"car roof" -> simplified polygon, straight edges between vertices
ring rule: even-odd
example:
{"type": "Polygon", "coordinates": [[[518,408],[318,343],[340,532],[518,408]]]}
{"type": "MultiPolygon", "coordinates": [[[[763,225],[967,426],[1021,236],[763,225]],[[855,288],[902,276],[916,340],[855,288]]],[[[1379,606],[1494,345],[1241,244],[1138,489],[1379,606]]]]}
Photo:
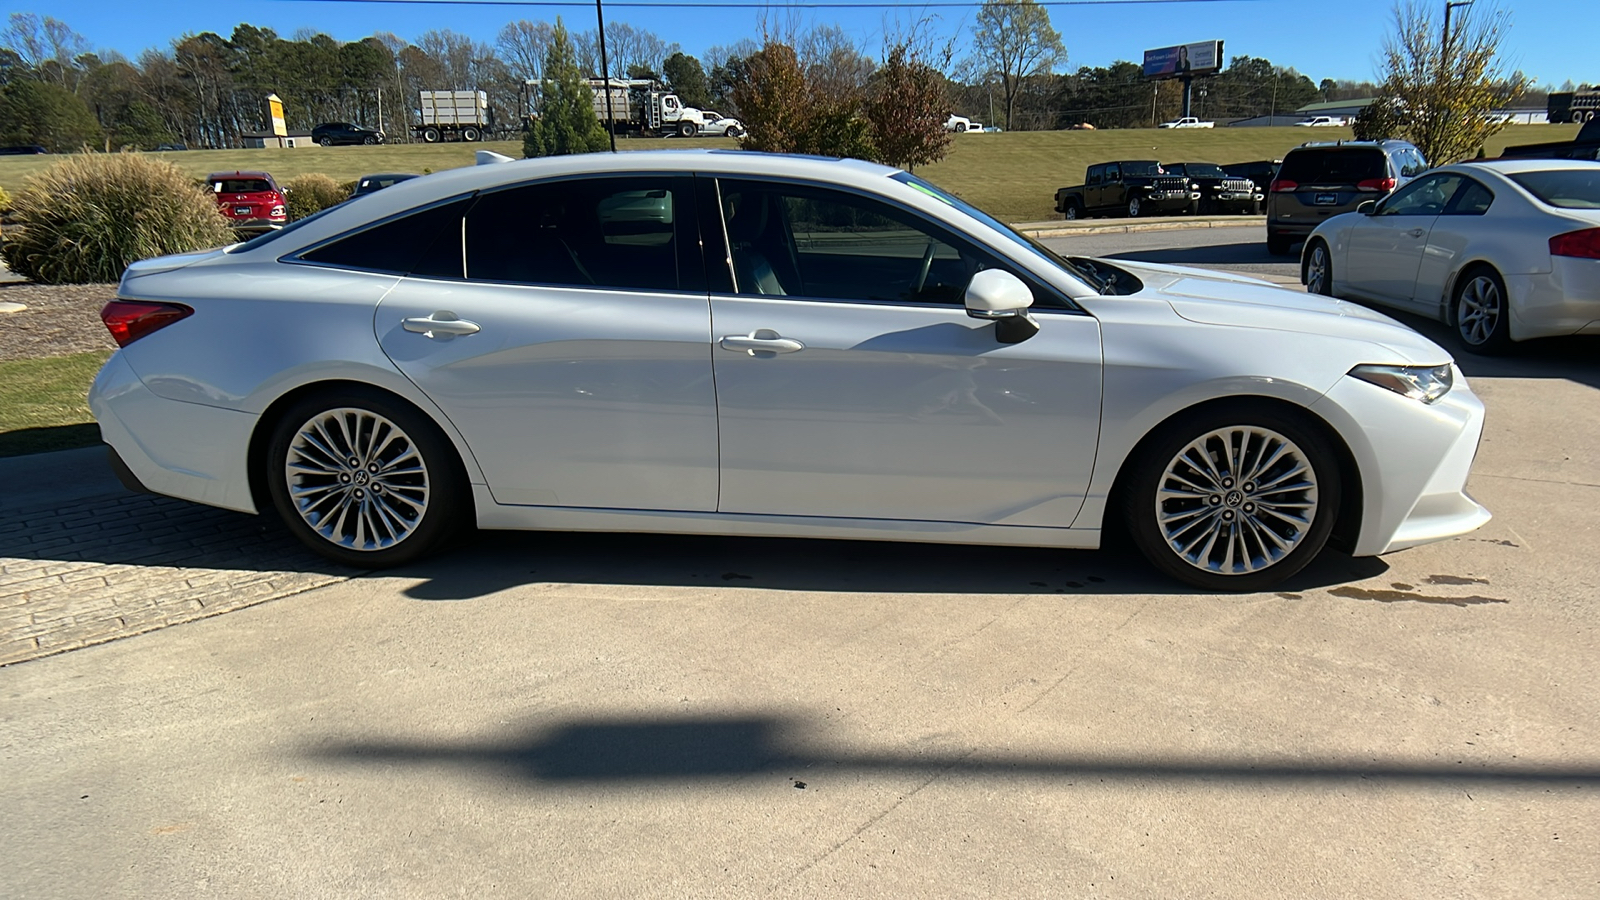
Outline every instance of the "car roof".
{"type": "Polygon", "coordinates": [[[1600,161],[1593,161],[1566,159],[1533,158],[1529,159],[1490,159],[1465,161],[1453,165],[1483,168],[1506,174],[1526,172],[1562,170],[1582,170],[1593,171],[1600,168],[1600,161]]]}

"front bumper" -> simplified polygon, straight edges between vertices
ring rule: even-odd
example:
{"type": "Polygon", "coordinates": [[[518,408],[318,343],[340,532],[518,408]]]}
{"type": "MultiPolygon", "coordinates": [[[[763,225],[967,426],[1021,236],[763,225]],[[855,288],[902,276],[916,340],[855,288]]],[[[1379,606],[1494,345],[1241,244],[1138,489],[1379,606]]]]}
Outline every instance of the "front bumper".
{"type": "Polygon", "coordinates": [[[1430,406],[1354,378],[1343,378],[1313,408],[1340,431],[1355,458],[1360,475],[1363,500],[1362,523],[1351,553],[1356,556],[1378,555],[1471,533],[1489,520],[1492,514],[1466,493],[1466,484],[1482,433],[1485,409],[1457,368],[1451,392],[1430,406]]]}
{"type": "Polygon", "coordinates": [[[1143,197],[1141,203],[1156,211],[1165,211],[1180,210],[1199,200],[1201,196],[1199,192],[1181,191],[1153,191],[1143,197]]]}

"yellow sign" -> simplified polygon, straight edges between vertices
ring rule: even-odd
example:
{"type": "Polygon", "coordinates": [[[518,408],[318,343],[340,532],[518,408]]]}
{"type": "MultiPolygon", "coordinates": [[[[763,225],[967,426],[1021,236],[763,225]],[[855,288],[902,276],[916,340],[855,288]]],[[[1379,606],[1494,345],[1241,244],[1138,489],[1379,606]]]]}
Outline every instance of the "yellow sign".
{"type": "Polygon", "coordinates": [[[269,94],[267,98],[269,107],[272,133],[280,137],[287,137],[287,131],[282,100],[275,94],[269,94]]]}

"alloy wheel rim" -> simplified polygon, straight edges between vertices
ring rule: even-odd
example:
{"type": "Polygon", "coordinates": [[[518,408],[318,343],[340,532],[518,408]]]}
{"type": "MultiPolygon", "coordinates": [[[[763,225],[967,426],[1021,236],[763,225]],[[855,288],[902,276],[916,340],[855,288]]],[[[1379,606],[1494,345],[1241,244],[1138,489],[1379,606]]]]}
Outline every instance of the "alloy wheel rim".
{"type": "Polygon", "coordinates": [[[1312,252],[1309,263],[1308,290],[1313,293],[1322,293],[1328,277],[1328,265],[1327,254],[1324,248],[1319,244],[1312,252]]]}
{"type": "Polygon", "coordinates": [[[285,461],[285,479],[293,506],[307,526],[333,544],[360,551],[376,551],[395,546],[414,533],[426,513],[430,497],[430,479],[427,466],[411,437],[393,422],[370,411],[352,408],[338,408],[317,414],[300,426],[291,442],[285,461]]]}
{"type": "Polygon", "coordinates": [[[1137,217],[1140,209],[1140,201],[1136,198],[1129,200],[1129,211],[1130,217],[1137,217]]]}
{"type": "Polygon", "coordinates": [[[1169,549],[1187,563],[1206,572],[1228,576],[1252,574],[1277,564],[1301,544],[1316,517],[1319,502],[1316,475],[1303,451],[1286,436],[1257,426],[1234,426],[1215,430],[1191,441],[1170,460],[1159,481],[1154,504],[1157,524],[1169,549]]]}
{"type": "Polygon", "coordinates": [[[1486,276],[1477,276],[1462,291],[1458,312],[1458,330],[1464,341],[1475,346],[1487,342],[1497,327],[1502,310],[1500,292],[1493,280],[1486,276]]]}

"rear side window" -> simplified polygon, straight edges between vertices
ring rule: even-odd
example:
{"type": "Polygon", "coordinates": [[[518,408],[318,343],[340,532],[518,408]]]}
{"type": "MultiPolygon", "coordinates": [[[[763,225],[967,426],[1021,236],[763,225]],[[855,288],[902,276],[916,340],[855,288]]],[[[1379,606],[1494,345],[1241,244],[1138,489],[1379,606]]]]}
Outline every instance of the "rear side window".
{"type": "Polygon", "coordinates": [[[484,194],[468,215],[465,228],[466,268],[468,279],[498,282],[669,291],[706,289],[690,176],[626,176],[565,180],[528,185],[484,194]]]}
{"type": "Polygon", "coordinates": [[[298,258],[304,261],[334,266],[403,275],[408,274],[461,277],[462,271],[459,233],[461,218],[471,201],[470,196],[457,199],[409,213],[321,245],[300,254],[298,258]]]}
{"type": "Polygon", "coordinates": [[[1508,174],[1509,178],[1528,191],[1545,204],[1559,208],[1576,209],[1600,209],[1600,170],[1586,168],[1582,170],[1557,170],[1508,174]]]}
{"type": "Polygon", "coordinates": [[[1284,180],[1311,185],[1356,184],[1362,181],[1387,177],[1384,152],[1374,147],[1354,148],[1312,148],[1293,151],[1285,159],[1277,176],[1284,180]]]}

